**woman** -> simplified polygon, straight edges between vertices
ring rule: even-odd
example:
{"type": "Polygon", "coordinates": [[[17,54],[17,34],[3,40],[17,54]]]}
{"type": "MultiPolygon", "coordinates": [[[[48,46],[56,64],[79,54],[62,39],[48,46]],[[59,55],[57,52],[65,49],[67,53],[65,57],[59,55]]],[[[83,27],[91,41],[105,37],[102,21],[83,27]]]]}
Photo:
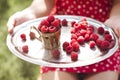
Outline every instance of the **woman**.
{"type": "MultiPolygon", "coordinates": [[[[107,25],[111,27],[119,38],[120,36],[120,8],[120,1],[118,0],[55,0],[57,1],[51,0],[33,0],[33,3],[27,8],[22,11],[16,13],[10,17],[7,24],[8,28],[8,32],[11,33],[13,32],[13,28],[18,25],[26,21],[44,16],[50,15],[51,14],[74,15],[85,16],[90,17],[105,23],[107,25]]],[[[42,73],[40,77],[38,78],[41,80],[79,80],[78,76],[83,75],[82,78],[83,76],[84,80],[118,80],[118,74],[120,66],[119,67],[120,61],[120,50],[117,50],[114,55],[110,56],[109,58],[102,61],[98,63],[86,66],[73,68],[58,68],[42,67],[41,70],[42,73]],[[85,74],[86,75],[81,74],[77,74],[80,73],[80,72],[85,74]],[[108,64],[107,66],[104,64],[108,64]]]]}

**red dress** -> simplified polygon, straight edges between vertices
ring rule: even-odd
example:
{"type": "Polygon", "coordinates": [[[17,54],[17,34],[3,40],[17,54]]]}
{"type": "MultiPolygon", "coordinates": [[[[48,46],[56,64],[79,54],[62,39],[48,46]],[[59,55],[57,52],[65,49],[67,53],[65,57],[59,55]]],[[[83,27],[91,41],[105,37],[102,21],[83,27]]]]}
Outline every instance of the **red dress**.
{"type": "MultiPolygon", "coordinates": [[[[109,19],[109,14],[112,7],[112,2],[113,4],[112,0],[56,0],[56,10],[55,14],[60,15],[74,15],[85,16],[93,18],[102,22],[104,22],[108,17],[109,19]]],[[[113,55],[106,59],[102,61],[91,65],[79,67],[69,68],[58,68],[46,67],[42,67],[41,72],[42,73],[44,73],[50,71],[54,71],[56,70],[69,72],[78,73],[84,73],[99,72],[110,70],[111,71],[116,71],[120,73],[120,49],[118,49],[113,55]]]]}

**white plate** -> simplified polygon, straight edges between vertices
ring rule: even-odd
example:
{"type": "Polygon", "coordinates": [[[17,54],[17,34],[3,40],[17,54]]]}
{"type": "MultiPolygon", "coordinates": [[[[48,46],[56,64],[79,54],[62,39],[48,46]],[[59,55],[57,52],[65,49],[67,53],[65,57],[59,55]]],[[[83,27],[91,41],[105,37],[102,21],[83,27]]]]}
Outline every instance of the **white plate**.
{"type": "MultiPolygon", "coordinates": [[[[70,41],[70,37],[71,37],[70,31],[72,27],[69,26],[70,24],[67,26],[69,27],[62,27],[61,32],[60,42],[61,44],[59,49],[61,52],[61,56],[59,60],[54,59],[51,55],[51,51],[49,50],[44,49],[42,45],[42,42],[36,39],[31,41],[29,37],[30,28],[31,26],[35,26],[37,27],[41,20],[47,17],[43,17],[41,18],[40,18],[26,22],[18,26],[14,29],[14,33],[10,35],[11,34],[8,34],[7,39],[7,45],[9,49],[13,54],[22,59],[26,61],[30,62],[34,64],[45,66],[54,67],[75,67],[88,65],[96,63],[105,59],[109,57],[114,54],[114,53],[118,48],[118,40],[116,36],[112,30],[112,29],[108,27],[102,23],[98,21],[86,17],[87,20],[89,24],[91,24],[97,27],[102,26],[107,30],[108,30],[114,39],[115,41],[115,46],[111,49],[106,54],[102,55],[98,48],[91,50],[88,45],[89,44],[85,44],[86,47],[81,46],[80,49],[80,51],[78,61],[73,62],[72,60],[71,62],[70,56],[66,55],[66,53],[62,48],[62,43],[65,41],[70,41]],[[26,54],[22,53],[21,48],[21,47],[26,44],[29,46],[29,52],[26,54]],[[22,42],[20,38],[20,35],[21,33],[25,33],[27,36],[27,40],[26,42],[22,42]]],[[[59,15],[61,16],[56,15],[55,17],[61,19],[67,19],[68,22],[74,21],[79,22],[81,18],[84,18],[81,16],[69,16],[59,15]]],[[[39,37],[38,33],[35,34],[39,37]]]]}

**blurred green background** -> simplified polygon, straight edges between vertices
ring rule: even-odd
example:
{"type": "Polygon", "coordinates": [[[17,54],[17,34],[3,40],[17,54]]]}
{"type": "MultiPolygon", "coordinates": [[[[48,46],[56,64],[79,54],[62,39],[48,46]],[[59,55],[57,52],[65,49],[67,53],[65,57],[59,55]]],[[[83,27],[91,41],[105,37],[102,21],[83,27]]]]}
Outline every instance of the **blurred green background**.
{"type": "Polygon", "coordinates": [[[0,80],[37,80],[37,77],[39,73],[39,66],[37,65],[32,64],[22,60],[17,57],[10,52],[7,47],[6,44],[7,29],[6,25],[7,21],[10,16],[11,15],[18,11],[22,10],[31,4],[32,0],[0,0],[0,80]]]}

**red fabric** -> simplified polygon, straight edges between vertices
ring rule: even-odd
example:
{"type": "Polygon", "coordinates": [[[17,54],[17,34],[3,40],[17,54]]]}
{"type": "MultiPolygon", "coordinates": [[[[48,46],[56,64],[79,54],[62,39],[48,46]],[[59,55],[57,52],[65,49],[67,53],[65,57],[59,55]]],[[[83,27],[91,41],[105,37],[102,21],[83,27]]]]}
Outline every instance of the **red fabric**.
{"type": "MultiPolygon", "coordinates": [[[[110,11],[112,6],[112,0],[56,0],[56,4],[54,9],[54,13],[60,15],[74,15],[85,16],[93,18],[102,22],[104,22],[109,16],[110,11]]],[[[115,54],[108,58],[102,61],[101,62],[86,66],[81,67],[69,68],[58,68],[46,67],[42,67],[41,72],[41,73],[45,73],[45,72],[58,70],[63,71],[69,72],[80,73],[85,73],[98,72],[110,70],[113,71],[119,71],[120,73],[120,65],[119,67],[120,61],[120,49],[116,51],[115,54]]]]}

